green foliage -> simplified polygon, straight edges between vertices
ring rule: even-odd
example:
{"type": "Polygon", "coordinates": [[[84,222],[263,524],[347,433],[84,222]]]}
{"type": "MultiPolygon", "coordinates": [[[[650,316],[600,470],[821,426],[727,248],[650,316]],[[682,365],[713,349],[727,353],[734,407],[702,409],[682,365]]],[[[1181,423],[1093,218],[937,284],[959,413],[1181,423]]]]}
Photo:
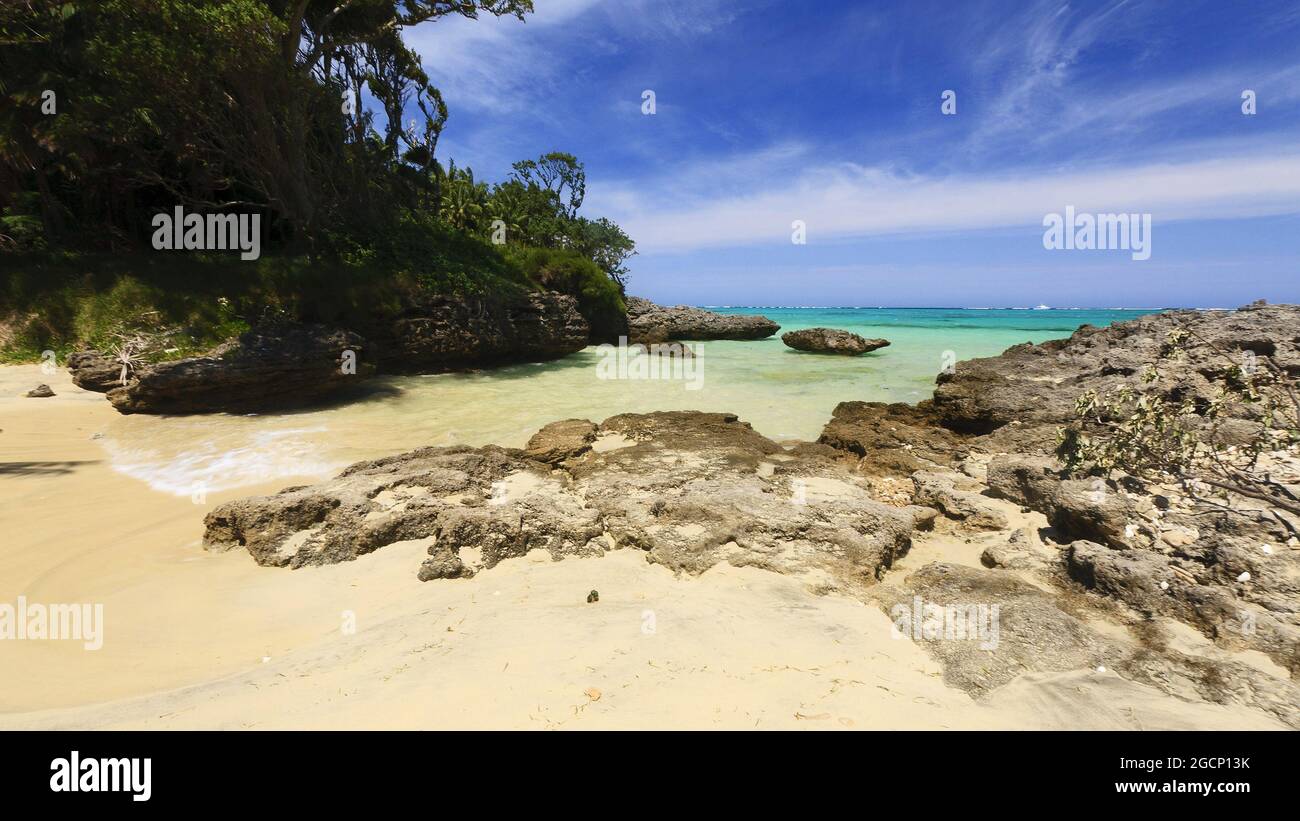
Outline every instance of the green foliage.
{"type": "Polygon", "coordinates": [[[573,296],[577,299],[579,310],[588,321],[598,338],[607,337],[610,328],[617,327],[620,318],[626,313],[626,307],[617,284],[607,276],[599,266],[579,253],[564,249],[531,248],[512,253],[512,259],[527,278],[539,286],[573,296]]]}
{"type": "Polygon", "coordinates": [[[585,197],[585,169],[574,155],[562,152],[551,152],[540,157],[536,160],[525,160],[514,163],[512,167],[518,180],[526,186],[534,186],[554,194],[557,200],[565,203],[563,214],[571,219],[575,217],[585,197]]]}
{"type": "Polygon", "coordinates": [[[614,223],[577,216],[585,194],[585,169],[575,156],[556,151],[514,164],[513,178],[492,186],[451,162],[445,171],[435,155],[448,107],[401,36],[404,27],[450,15],[474,18],[481,13],[522,19],[534,6],[529,0],[148,0],[0,3],[0,265],[11,271],[0,296],[0,348],[13,358],[85,344],[104,346],[118,335],[165,326],[178,351],[202,350],[270,312],[326,322],[396,309],[403,301],[430,294],[486,294],[544,286],[574,294],[590,317],[615,324],[633,243],[614,223]],[[148,252],[152,216],[180,205],[192,212],[261,213],[264,257],[255,264],[221,256],[148,252]],[[382,123],[362,105],[363,86],[385,114],[382,123]],[[55,92],[56,114],[42,112],[45,90],[55,92]],[[494,244],[494,225],[504,226],[504,245],[494,244]]]}
{"type": "Polygon", "coordinates": [[[1069,471],[1110,474],[1116,470],[1144,480],[1178,482],[1193,498],[1224,510],[1232,510],[1230,494],[1238,494],[1300,515],[1300,500],[1272,477],[1268,465],[1272,454],[1283,451],[1295,452],[1300,443],[1300,409],[1293,377],[1266,358],[1244,350],[1239,361],[1181,326],[1170,331],[1159,353],[1160,363],[1152,363],[1143,372],[1140,386],[1126,385],[1108,393],[1086,392],[1076,401],[1077,422],[1061,429],[1056,453],[1069,471]],[[1218,370],[1217,395],[1199,400],[1180,390],[1160,390],[1161,364],[1172,365],[1184,356],[1187,345],[1194,341],[1211,347],[1224,363],[1218,370]],[[1239,424],[1233,436],[1225,436],[1223,426],[1230,420],[1247,420],[1245,433],[1239,424]]]}

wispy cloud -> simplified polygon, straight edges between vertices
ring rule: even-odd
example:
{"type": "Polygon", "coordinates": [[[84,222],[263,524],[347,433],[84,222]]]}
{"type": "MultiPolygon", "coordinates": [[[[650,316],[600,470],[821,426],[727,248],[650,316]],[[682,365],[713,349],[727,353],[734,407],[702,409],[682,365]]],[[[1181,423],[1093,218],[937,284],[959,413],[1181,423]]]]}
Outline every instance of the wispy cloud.
{"type": "Polygon", "coordinates": [[[1262,154],[1176,163],[986,176],[918,177],[879,169],[839,165],[811,169],[786,185],[715,198],[694,196],[686,207],[675,207],[676,200],[619,186],[592,186],[596,200],[625,225],[646,253],[754,244],[788,244],[793,220],[804,220],[810,241],[917,232],[973,230],[1040,225],[1043,216],[1072,205],[1081,211],[1153,213],[1156,222],[1195,219],[1252,217],[1300,212],[1300,154],[1291,145],[1284,154],[1269,151],[1262,154]]]}

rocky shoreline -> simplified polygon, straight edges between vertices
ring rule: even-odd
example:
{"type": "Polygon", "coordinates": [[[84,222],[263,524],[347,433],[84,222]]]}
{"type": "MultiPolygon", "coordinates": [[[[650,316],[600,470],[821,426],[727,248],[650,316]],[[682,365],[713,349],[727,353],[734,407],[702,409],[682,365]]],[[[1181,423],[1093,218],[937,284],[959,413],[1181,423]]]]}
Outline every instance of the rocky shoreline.
{"type": "MultiPolygon", "coordinates": [[[[506,559],[542,549],[556,559],[635,547],[651,561],[693,575],[719,563],[758,567],[802,579],[814,592],[840,592],[889,607],[918,598],[941,605],[1000,604],[1002,642],[993,650],[962,642],[925,641],[950,683],[980,697],[1022,673],[1103,667],[1181,698],[1247,705],[1300,727],[1300,690],[1291,680],[1300,668],[1300,549],[1293,521],[1249,500],[1232,499],[1234,511],[1208,509],[1171,488],[1139,483],[1127,476],[1072,478],[1051,455],[1060,427],[1075,418],[1074,398],[1086,390],[1120,386],[1148,365],[1175,326],[1194,329],[1183,365],[1156,380],[1154,388],[1191,401],[1209,401],[1224,373],[1217,354],[1248,351],[1292,375],[1300,373],[1300,307],[1255,305],[1229,313],[1169,312],[1100,329],[1084,326],[1067,340],[1016,346],[997,357],[963,362],[939,377],[934,398],[916,406],[842,402],[816,442],[774,443],[731,414],[684,412],[618,415],[602,421],[568,420],[546,426],[523,448],[428,448],[354,465],[329,482],[221,505],[205,519],[208,550],[246,549],[259,564],[287,567],[346,561],[396,543],[422,542],[427,558],[411,572],[428,581],[474,575],[506,559]],[[934,562],[899,579],[896,561],[938,533],[971,545],[971,563],[934,562]],[[1215,650],[1192,655],[1171,636],[1172,623],[1189,626],[1215,650]],[[1123,640],[1094,626],[1101,613],[1128,626],[1123,640]]],[[[1283,453],[1277,467],[1288,486],[1300,492],[1300,473],[1283,453]]]]}
{"type": "MultiPolygon", "coordinates": [[[[398,314],[351,329],[278,320],[263,323],[201,357],[131,365],[125,385],[121,381],[122,363],[106,352],[90,350],[71,354],[67,364],[75,385],[104,394],[120,413],[177,414],[287,410],[347,398],[369,377],[381,374],[433,373],[556,359],[575,353],[592,342],[592,331],[573,297],[551,292],[537,292],[517,297],[476,300],[433,297],[404,307],[398,314]]],[[[763,317],[728,316],[685,306],[663,307],[637,297],[628,298],[628,333],[631,343],[728,339],[758,339],[776,332],[780,327],[763,317]]]]}

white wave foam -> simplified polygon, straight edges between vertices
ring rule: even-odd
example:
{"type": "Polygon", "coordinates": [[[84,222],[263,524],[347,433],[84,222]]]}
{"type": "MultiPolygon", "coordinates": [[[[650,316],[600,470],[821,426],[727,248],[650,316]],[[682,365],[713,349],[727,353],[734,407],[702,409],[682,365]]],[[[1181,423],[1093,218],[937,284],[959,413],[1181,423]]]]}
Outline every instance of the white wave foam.
{"type": "Polygon", "coordinates": [[[324,426],[268,431],[248,431],[247,435],[233,434],[198,442],[172,455],[147,447],[133,447],[108,439],[102,441],[115,471],[144,482],[153,490],[187,497],[199,489],[207,492],[215,492],[263,483],[289,477],[328,477],[344,466],[346,461],[327,458],[321,451],[321,435],[327,431],[324,426]]]}

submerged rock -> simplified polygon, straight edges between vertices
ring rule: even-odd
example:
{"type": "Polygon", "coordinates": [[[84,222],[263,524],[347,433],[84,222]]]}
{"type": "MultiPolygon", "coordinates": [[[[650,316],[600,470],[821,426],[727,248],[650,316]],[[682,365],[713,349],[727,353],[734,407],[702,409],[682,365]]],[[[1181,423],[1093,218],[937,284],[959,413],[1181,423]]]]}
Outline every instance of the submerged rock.
{"type": "Polygon", "coordinates": [[[891,345],[889,341],[884,339],[867,339],[857,334],[842,330],[819,327],[786,332],[781,338],[784,344],[796,350],[843,355],[858,355],[891,345]]]}
{"type": "Polygon", "coordinates": [[[630,344],[662,342],[673,340],[695,341],[706,340],[756,340],[772,336],[781,326],[765,317],[754,315],[727,315],[688,306],[662,306],[640,297],[627,297],[628,340],[630,344]]]}

